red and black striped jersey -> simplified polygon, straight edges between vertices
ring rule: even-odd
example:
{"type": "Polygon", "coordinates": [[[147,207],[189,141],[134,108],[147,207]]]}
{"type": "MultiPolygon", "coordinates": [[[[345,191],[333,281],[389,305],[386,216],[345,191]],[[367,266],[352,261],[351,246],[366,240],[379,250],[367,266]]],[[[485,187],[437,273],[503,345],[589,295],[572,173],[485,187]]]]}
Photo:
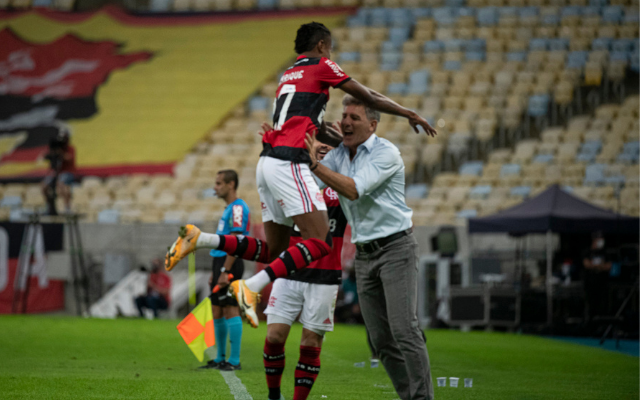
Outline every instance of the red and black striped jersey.
{"type": "MultiPolygon", "coordinates": [[[[327,208],[333,245],[332,252],[328,255],[318,260],[311,263],[308,267],[298,271],[292,276],[285,278],[297,281],[320,284],[340,284],[342,280],[342,273],[341,258],[344,234],[347,226],[347,220],[340,206],[337,193],[332,189],[328,187],[324,189],[323,194],[327,208]]],[[[293,246],[303,241],[297,226],[294,225],[291,232],[290,246],[293,246]]]]}
{"type": "Polygon", "coordinates": [[[310,58],[301,54],[293,66],[286,70],[279,83],[274,103],[273,130],[266,133],[263,137],[263,151],[261,156],[267,155],[271,157],[299,163],[309,163],[310,159],[304,141],[306,133],[314,132],[321,126],[329,97],[329,87],[337,88],[350,79],[337,64],[327,58],[310,58]]]}

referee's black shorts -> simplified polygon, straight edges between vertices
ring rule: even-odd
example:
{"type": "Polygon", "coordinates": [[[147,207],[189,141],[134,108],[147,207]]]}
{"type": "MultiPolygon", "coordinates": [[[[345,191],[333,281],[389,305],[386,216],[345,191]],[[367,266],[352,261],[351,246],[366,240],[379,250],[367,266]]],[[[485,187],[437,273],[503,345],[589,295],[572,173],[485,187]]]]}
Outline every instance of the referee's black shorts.
{"type": "MultiPolygon", "coordinates": [[[[212,305],[223,307],[226,306],[238,306],[237,300],[232,296],[228,295],[226,288],[224,288],[215,293],[211,293],[210,298],[212,305]]],[[[213,260],[212,267],[213,277],[210,289],[212,290],[215,285],[216,285],[224,267],[226,256],[224,257],[214,257],[213,260]]],[[[244,271],[244,264],[242,259],[236,257],[236,260],[232,266],[230,273],[233,275],[233,279],[229,280],[232,282],[242,278],[244,271]]]]}

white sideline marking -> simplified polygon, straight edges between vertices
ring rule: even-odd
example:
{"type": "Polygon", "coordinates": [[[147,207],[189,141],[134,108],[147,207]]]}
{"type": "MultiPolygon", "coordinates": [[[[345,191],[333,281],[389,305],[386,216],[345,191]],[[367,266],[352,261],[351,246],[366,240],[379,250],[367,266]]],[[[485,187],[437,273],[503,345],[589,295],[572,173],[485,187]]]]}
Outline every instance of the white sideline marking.
{"type": "Polygon", "coordinates": [[[246,388],[238,377],[236,376],[234,371],[219,371],[223,377],[230,390],[231,394],[233,395],[235,400],[253,400],[252,396],[248,392],[246,388]]]}

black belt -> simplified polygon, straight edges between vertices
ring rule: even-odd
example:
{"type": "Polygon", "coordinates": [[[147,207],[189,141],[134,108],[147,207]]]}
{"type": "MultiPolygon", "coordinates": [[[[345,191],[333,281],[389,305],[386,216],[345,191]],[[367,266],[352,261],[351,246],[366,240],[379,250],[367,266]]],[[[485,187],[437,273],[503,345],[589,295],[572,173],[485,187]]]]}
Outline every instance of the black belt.
{"type": "Polygon", "coordinates": [[[391,235],[380,239],[374,240],[368,243],[362,244],[356,243],[356,248],[359,253],[372,253],[377,250],[383,247],[387,244],[402,237],[406,236],[412,233],[412,228],[408,229],[391,235]]]}

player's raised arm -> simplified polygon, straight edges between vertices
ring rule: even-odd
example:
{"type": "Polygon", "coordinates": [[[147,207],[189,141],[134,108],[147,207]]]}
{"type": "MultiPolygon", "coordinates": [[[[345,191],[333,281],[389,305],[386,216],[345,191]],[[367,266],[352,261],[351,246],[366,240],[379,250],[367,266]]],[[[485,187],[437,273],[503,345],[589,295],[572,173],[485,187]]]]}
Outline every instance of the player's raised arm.
{"type": "Polygon", "coordinates": [[[385,96],[361,84],[353,79],[350,80],[339,86],[340,89],[353,96],[370,107],[384,113],[401,116],[408,119],[410,124],[416,133],[419,133],[417,126],[421,126],[429,136],[434,136],[437,134],[436,130],[423,118],[415,112],[404,107],[385,96]]]}

